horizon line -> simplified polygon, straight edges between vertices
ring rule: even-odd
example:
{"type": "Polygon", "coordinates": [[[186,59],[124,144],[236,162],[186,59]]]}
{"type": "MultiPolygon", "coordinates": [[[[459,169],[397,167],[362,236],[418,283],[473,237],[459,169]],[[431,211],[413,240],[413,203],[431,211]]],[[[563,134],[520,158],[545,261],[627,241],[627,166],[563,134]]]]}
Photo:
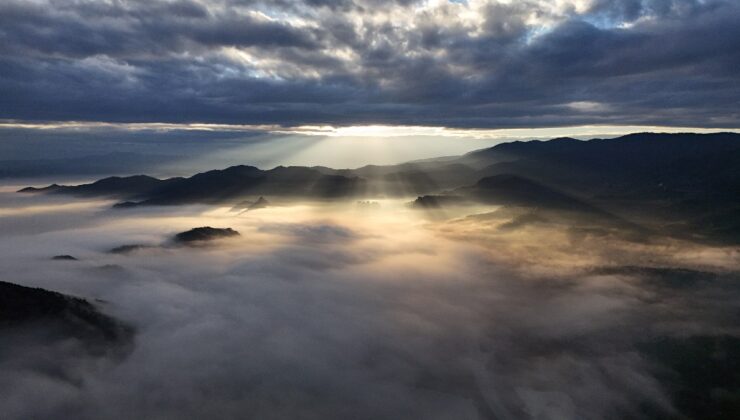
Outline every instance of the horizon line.
{"type": "Polygon", "coordinates": [[[705,134],[727,132],[740,133],[740,127],[704,127],[653,125],[600,125],[584,125],[540,127],[478,128],[467,128],[414,125],[385,125],[381,124],[344,126],[320,125],[285,126],[262,124],[235,124],[136,122],[121,123],[117,122],[81,121],[52,121],[36,122],[17,120],[0,120],[0,129],[14,129],[48,131],[81,131],[85,132],[107,130],[131,132],[165,132],[188,131],[219,132],[239,132],[257,134],[296,135],[332,137],[364,137],[381,138],[404,137],[451,137],[504,140],[513,139],[603,136],[619,136],[643,132],[656,133],[690,133],[705,134]]]}

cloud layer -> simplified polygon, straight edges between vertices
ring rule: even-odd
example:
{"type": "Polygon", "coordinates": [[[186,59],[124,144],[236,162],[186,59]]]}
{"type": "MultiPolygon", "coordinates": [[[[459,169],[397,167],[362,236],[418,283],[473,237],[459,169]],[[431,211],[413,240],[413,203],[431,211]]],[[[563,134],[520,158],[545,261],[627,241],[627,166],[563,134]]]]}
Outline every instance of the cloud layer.
{"type": "Polygon", "coordinates": [[[76,121],[187,122],[297,125],[316,124],[383,124],[473,127],[523,127],[589,124],[634,124],[727,127],[738,126],[740,46],[740,5],[731,0],[626,0],[500,1],[282,0],[277,2],[221,0],[130,1],[10,0],[0,4],[0,119],[76,121]]]}
{"type": "Polygon", "coordinates": [[[654,242],[637,244],[601,235],[579,234],[561,226],[530,225],[500,230],[503,220],[490,216],[432,222],[390,200],[374,211],[354,209],[351,204],[274,207],[240,215],[223,208],[185,207],[120,213],[109,211],[106,203],[68,203],[46,197],[22,197],[0,217],[0,277],[97,300],[104,310],[137,327],[136,347],[124,361],[82,359],[70,345],[40,349],[3,341],[0,363],[1,404],[7,418],[103,419],[200,417],[285,419],[376,418],[403,419],[640,418],[648,409],[665,414],[681,410],[657,375],[662,367],[639,350],[638,345],[657,339],[698,335],[736,334],[738,251],[657,238],[654,242]],[[145,249],[126,255],[106,254],[106,249],[125,243],[159,243],[179,231],[205,224],[238,229],[242,236],[209,247],[145,249]],[[81,259],[75,262],[50,261],[48,256],[67,252],[81,259]]]}

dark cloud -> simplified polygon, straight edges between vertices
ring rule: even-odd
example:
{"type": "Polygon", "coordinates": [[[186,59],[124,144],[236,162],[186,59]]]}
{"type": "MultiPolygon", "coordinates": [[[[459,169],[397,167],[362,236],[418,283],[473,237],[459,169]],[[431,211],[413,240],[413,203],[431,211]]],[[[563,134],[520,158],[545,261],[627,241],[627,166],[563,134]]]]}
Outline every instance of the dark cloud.
{"type": "Polygon", "coordinates": [[[273,2],[224,0],[208,3],[193,1],[151,2],[55,2],[51,4],[11,1],[0,4],[0,118],[30,120],[57,120],[202,122],[298,125],[305,124],[414,124],[476,127],[552,126],[593,123],[675,125],[717,127],[736,126],[739,91],[736,68],[740,65],[740,6],[731,1],[595,1],[586,7],[573,2],[557,8],[549,2],[444,2],[423,6],[410,1],[287,1],[273,2]]]}

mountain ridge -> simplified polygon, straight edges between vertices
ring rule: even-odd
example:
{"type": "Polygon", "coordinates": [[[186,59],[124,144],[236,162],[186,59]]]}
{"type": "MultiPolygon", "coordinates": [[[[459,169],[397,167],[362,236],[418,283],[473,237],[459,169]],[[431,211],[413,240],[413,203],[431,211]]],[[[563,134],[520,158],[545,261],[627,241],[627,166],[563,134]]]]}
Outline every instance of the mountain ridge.
{"type": "MultiPolygon", "coordinates": [[[[334,169],[326,167],[279,166],[268,170],[242,165],[204,172],[185,178],[158,179],[144,175],[105,178],[94,183],[75,186],[50,185],[44,188],[23,188],[23,192],[112,197],[124,200],[116,207],[125,208],[151,205],[206,204],[224,203],[232,205],[259,197],[288,197],[329,200],[356,198],[438,196],[478,187],[481,180],[505,175],[510,177],[492,178],[512,185],[500,185],[499,195],[512,201],[518,187],[528,190],[518,179],[526,179],[544,189],[530,195],[529,204],[543,205],[550,197],[549,207],[558,205],[552,190],[567,197],[590,208],[603,210],[626,220],[637,218],[675,225],[685,224],[702,231],[740,241],[740,162],[740,134],[725,132],[708,134],[635,133],[621,137],[581,140],[565,137],[550,140],[514,141],[471,152],[453,159],[445,156],[442,161],[427,160],[386,166],[370,165],[354,169],[334,169]]],[[[451,199],[427,199],[427,203],[455,204],[451,199]]]]}

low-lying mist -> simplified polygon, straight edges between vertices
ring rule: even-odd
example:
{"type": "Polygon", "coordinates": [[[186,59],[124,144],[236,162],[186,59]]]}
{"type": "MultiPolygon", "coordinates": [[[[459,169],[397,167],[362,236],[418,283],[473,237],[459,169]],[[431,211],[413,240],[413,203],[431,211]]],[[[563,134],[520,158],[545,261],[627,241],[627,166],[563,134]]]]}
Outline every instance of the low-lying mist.
{"type": "Polygon", "coordinates": [[[271,419],[593,419],[689,416],[717,399],[737,405],[737,384],[705,382],[701,388],[720,390],[709,396],[685,385],[682,367],[670,359],[684,353],[736,355],[740,298],[740,251],[735,247],[710,246],[654,235],[638,239],[498,212],[495,207],[474,209],[478,216],[450,213],[432,215],[390,199],[377,205],[293,203],[246,212],[211,206],[184,206],[111,211],[111,202],[0,194],[0,280],[81,296],[135,328],[134,346],[124,358],[91,357],[77,350],[71,340],[43,350],[21,341],[0,342],[0,403],[3,418],[109,419],[240,418],[271,419]],[[231,227],[241,235],[197,246],[170,246],[168,241],[175,234],[198,226],[231,227]],[[133,244],[146,246],[124,254],[109,253],[114,247],[133,244]],[[72,255],[77,261],[51,260],[53,255],[72,255]]]}

